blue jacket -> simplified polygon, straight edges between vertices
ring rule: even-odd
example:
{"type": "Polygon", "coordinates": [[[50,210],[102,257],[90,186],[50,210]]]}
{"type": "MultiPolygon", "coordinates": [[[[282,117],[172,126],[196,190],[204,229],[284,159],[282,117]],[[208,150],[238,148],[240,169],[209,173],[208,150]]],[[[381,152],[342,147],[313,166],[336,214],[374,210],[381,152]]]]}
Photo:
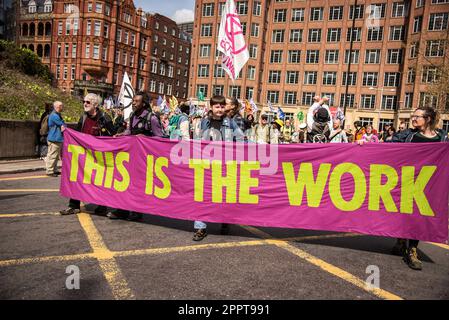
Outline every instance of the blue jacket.
{"type": "Polygon", "coordinates": [[[210,118],[206,118],[202,119],[201,124],[201,140],[211,140],[211,136],[213,141],[232,141],[243,142],[243,133],[237,125],[234,120],[227,117],[224,117],[221,128],[219,132],[211,133],[210,118]]]}
{"type": "Polygon", "coordinates": [[[49,131],[47,140],[51,142],[58,142],[62,143],[63,141],[63,136],[61,130],[61,126],[66,126],[66,125],[60,114],[55,111],[53,111],[50,115],[48,119],[48,123],[49,131]]]}

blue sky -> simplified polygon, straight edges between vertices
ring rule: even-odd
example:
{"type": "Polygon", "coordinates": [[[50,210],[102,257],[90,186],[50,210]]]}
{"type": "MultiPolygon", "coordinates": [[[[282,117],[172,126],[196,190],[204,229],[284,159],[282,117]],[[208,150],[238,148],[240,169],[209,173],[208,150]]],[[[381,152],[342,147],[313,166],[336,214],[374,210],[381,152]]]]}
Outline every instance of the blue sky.
{"type": "Polygon", "coordinates": [[[146,11],[150,12],[159,13],[173,19],[174,20],[179,23],[182,22],[189,22],[193,21],[195,0],[134,0],[136,7],[142,7],[146,11]]]}

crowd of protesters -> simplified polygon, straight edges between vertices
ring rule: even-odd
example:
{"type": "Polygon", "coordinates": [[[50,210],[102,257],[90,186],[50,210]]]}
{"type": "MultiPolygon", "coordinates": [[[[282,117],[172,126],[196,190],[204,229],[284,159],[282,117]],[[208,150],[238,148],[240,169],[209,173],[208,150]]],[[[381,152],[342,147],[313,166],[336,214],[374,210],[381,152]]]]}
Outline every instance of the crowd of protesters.
{"type": "MultiPolygon", "coordinates": [[[[236,98],[226,98],[222,96],[215,96],[210,99],[208,108],[199,107],[189,102],[184,102],[172,109],[151,104],[146,94],[138,92],[133,99],[131,116],[125,121],[123,107],[111,108],[101,108],[101,98],[94,94],[87,94],[83,101],[84,111],[79,120],[76,131],[95,136],[111,136],[116,137],[141,135],[180,140],[198,139],[210,141],[228,141],[264,144],[329,143],[357,143],[362,146],[366,143],[383,143],[406,142],[416,143],[448,141],[448,133],[436,127],[439,120],[437,111],[429,107],[416,108],[411,118],[413,129],[407,129],[406,123],[401,123],[397,132],[392,125],[386,125],[381,132],[377,132],[371,124],[363,125],[359,120],[354,123],[355,130],[343,128],[344,118],[343,114],[332,115],[328,105],[329,98],[316,96],[304,122],[295,127],[291,119],[275,118],[269,123],[269,114],[262,114],[258,117],[246,110],[236,98]]],[[[63,131],[67,127],[62,118],[64,104],[56,100],[53,104],[53,111],[48,105],[41,119],[41,138],[39,142],[40,150],[48,148],[47,154],[41,153],[41,157],[46,157],[47,175],[57,177],[60,173],[56,170],[63,140],[63,131]]],[[[411,269],[422,270],[422,264],[417,255],[418,240],[399,239],[391,252],[402,256],[411,269]]],[[[99,205],[96,210],[96,214],[105,214],[111,219],[123,219],[138,221],[142,219],[142,214],[118,209],[109,209],[99,205]]],[[[201,221],[195,221],[193,241],[200,241],[207,236],[207,224],[201,221]]],[[[80,200],[70,199],[68,208],[61,211],[61,215],[72,215],[80,212],[80,200]]],[[[222,224],[221,233],[226,235],[229,231],[228,224],[222,224]]]]}

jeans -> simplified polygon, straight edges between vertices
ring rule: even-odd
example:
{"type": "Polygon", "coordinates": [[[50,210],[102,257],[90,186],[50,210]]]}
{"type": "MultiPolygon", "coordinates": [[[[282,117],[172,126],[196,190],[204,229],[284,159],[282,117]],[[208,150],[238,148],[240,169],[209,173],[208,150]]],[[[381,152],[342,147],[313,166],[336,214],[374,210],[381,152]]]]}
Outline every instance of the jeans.
{"type": "Polygon", "coordinates": [[[194,229],[206,229],[207,225],[206,223],[199,221],[195,221],[194,224],[194,229]]]}

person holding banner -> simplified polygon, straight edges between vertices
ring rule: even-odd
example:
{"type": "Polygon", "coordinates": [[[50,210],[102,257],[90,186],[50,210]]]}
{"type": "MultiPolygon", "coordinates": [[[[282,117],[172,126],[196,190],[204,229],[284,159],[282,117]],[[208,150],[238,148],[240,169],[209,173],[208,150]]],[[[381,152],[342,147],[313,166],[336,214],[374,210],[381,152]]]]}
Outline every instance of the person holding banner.
{"type": "MultiPolygon", "coordinates": [[[[228,118],[225,113],[226,103],[225,97],[221,96],[214,96],[210,101],[211,111],[210,115],[202,119],[200,127],[201,140],[210,141],[234,141],[234,137],[238,142],[242,142],[242,138],[243,134],[233,119],[228,118]]],[[[194,232],[193,241],[202,241],[207,235],[207,224],[201,221],[194,221],[194,232]]],[[[229,226],[226,224],[222,224],[221,231],[222,234],[227,234],[229,231],[229,226]]]]}
{"type": "Polygon", "coordinates": [[[240,113],[241,105],[237,98],[233,97],[232,98],[226,99],[227,107],[226,113],[229,118],[234,120],[234,121],[244,135],[246,140],[246,133],[245,135],[246,127],[245,121],[244,119],[241,115],[240,113]]]}
{"type": "Polygon", "coordinates": [[[271,127],[268,123],[268,115],[264,114],[260,116],[260,123],[255,125],[252,129],[250,141],[260,144],[269,144],[271,140],[272,136],[271,127]]]}
{"type": "MultiPolygon", "coordinates": [[[[108,115],[101,111],[99,107],[101,98],[95,94],[91,93],[86,95],[83,102],[84,108],[84,113],[80,118],[76,128],[77,131],[94,136],[112,136],[115,132],[112,120],[108,115]]],[[[80,213],[80,201],[75,199],[70,199],[69,204],[67,209],[60,211],[60,215],[68,215],[80,213]]],[[[95,210],[95,214],[103,214],[107,212],[107,208],[103,206],[98,206],[95,210]]]]}
{"type": "MultiPolygon", "coordinates": [[[[446,131],[436,128],[439,121],[439,116],[437,111],[430,107],[420,107],[414,111],[413,115],[411,118],[414,129],[406,129],[402,131],[399,131],[393,135],[392,142],[405,143],[448,142],[448,136],[446,131]]],[[[420,240],[412,239],[398,239],[395,245],[392,249],[392,254],[397,255],[402,255],[405,263],[413,270],[422,270],[422,263],[418,256],[417,249],[420,240]]],[[[363,140],[359,141],[359,145],[363,145],[366,141],[363,140]]]]}

